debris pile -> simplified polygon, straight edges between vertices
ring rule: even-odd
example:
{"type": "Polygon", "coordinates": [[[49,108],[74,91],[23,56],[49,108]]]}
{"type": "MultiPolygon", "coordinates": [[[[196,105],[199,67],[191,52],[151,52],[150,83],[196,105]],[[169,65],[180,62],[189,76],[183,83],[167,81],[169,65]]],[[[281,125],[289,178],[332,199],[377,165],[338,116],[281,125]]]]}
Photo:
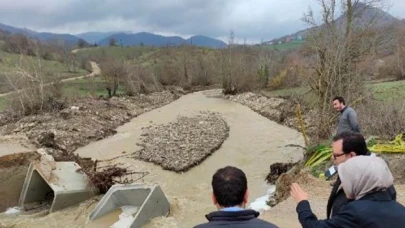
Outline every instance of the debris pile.
{"type": "Polygon", "coordinates": [[[100,194],[104,194],[115,184],[125,184],[132,183],[139,179],[141,179],[149,173],[147,172],[131,172],[126,168],[118,167],[117,165],[113,165],[99,170],[83,170],[89,178],[92,185],[98,189],[100,194]],[[139,177],[136,179],[133,178],[133,174],[139,177]]]}
{"type": "Polygon", "coordinates": [[[297,164],[298,163],[275,163],[270,165],[270,171],[266,178],[267,183],[271,184],[275,184],[280,175],[287,172],[297,164]]]}
{"type": "Polygon", "coordinates": [[[174,122],[164,125],[151,126],[142,130],[146,131],[143,135],[142,142],[139,146],[144,147],[135,153],[135,158],[155,163],[161,166],[165,169],[177,172],[183,172],[200,163],[208,156],[218,149],[227,138],[229,134],[229,127],[226,122],[218,114],[211,112],[201,112],[201,114],[192,117],[180,116],[174,122]]]}
{"type": "Polygon", "coordinates": [[[133,118],[143,113],[170,103],[179,97],[176,92],[164,91],[151,94],[131,97],[114,97],[108,100],[100,99],[88,98],[72,101],[70,105],[63,110],[53,113],[46,113],[39,115],[25,117],[15,122],[9,121],[3,125],[0,124],[0,135],[12,135],[16,134],[25,135],[35,144],[37,148],[49,148],[48,153],[52,154],[57,161],[62,152],[70,153],[74,151],[78,148],[96,140],[100,140],[116,133],[115,129],[119,126],[129,121],[133,118]]]}
{"type": "Polygon", "coordinates": [[[77,172],[84,172],[89,179],[89,184],[97,188],[100,194],[104,194],[115,184],[124,184],[131,183],[144,177],[149,174],[146,172],[135,172],[130,170],[126,168],[119,167],[119,164],[110,164],[110,160],[96,160],[94,161],[89,158],[83,158],[76,154],[72,153],[63,153],[63,156],[58,157],[58,161],[73,161],[77,163],[82,168],[77,172]]]}
{"type": "Polygon", "coordinates": [[[302,179],[308,179],[307,175],[306,173],[302,173],[302,168],[299,164],[294,166],[286,172],[281,174],[277,179],[275,182],[276,188],[275,194],[273,194],[270,198],[268,202],[268,205],[272,207],[285,200],[289,197],[290,197],[290,187],[293,182],[300,183],[306,182],[306,181],[302,179]]]}

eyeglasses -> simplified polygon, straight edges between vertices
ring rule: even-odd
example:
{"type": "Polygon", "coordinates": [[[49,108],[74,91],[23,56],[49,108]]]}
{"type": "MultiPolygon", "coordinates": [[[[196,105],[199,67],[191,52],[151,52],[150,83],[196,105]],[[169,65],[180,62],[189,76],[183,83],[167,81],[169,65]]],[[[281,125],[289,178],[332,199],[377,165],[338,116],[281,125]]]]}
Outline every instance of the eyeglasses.
{"type": "Polygon", "coordinates": [[[340,153],[342,154],[332,154],[333,157],[336,161],[337,157],[343,156],[341,155],[345,155],[345,153],[340,153]]]}

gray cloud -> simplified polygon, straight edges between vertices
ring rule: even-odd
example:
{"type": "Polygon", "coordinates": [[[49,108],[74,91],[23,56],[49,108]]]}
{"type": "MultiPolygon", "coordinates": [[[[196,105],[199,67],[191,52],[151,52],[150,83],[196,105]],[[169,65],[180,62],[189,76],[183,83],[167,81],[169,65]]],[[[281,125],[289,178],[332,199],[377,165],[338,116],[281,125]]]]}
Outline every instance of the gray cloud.
{"type": "MultiPolygon", "coordinates": [[[[235,35],[240,40],[244,38],[250,41],[266,40],[291,33],[306,27],[301,18],[310,5],[316,9],[316,0],[226,0],[84,0],[39,0],[35,1],[29,0],[0,1],[0,23],[2,23],[43,31],[66,33],[77,33],[89,31],[114,31],[121,30],[137,32],[143,31],[171,35],[189,36],[199,34],[222,38],[227,37],[231,29],[235,30],[235,35]]],[[[405,0],[388,0],[393,6],[389,12],[398,17],[403,17],[401,12],[405,12],[405,0]]]]}

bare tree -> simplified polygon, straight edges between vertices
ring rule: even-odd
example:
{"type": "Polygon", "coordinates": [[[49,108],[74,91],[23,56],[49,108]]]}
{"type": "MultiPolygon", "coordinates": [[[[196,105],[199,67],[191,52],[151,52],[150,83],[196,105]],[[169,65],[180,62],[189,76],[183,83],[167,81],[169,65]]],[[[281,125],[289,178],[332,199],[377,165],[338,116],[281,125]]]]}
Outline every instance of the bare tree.
{"type": "Polygon", "coordinates": [[[35,41],[30,39],[26,36],[21,34],[14,34],[6,37],[5,42],[3,46],[4,51],[6,51],[12,53],[22,54],[27,55],[34,56],[39,53],[38,52],[38,45],[35,41]]]}
{"type": "Polygon", "coordinates": [[[61,100],[63,94],[59,82],[46,83],[51,78],[47,78],[46,73],[43,72],[41,60],[37,52],[37,57],[28,59],[26,55],[21,54],[19,63],[15,66],[9,66],[12,70],[5,73],[8,81],[14,91],[10,93],[10,97],[8,97],[10,107],[16,114],[25,115],[37,114],[44,111],[51,111],[63,109],[66,102],[61,100]]]}
{"type": "Polygon", "coordinates": [[[126,71],[127,73],[124,78],[125,82],[124,88],[127,95],[143,94],[147,94],[152,92],[161,91],[161,85],[159,82],[157,77],[153,73],[153,71],[150,66],[144,66],[136,61],[129,63],[125,64],[126,71]]]}
{"type": "Polygon", "coordinates": [[[114,96],[116,96],[119,85],[123,82],[123,78],[125,77],[127,73],[124,64],[114,59],[110,59],[101,63],[100,66],[103,78],[105,83],[105,87],[110,98],[114,96]]]}
{"type": "Polygon", "coordinates": [[[399,28],[399,33],[397,37],[396,48],[396,60],[399,73],[400,74],[396,77],[401,80],[404,79],[405,79],[405,24],[399,28]]]}
{"type": "Polygon", "coordinates": [[[117,44],[117,42],[115,38],[113,37],[112,36],[109,40],[109,46],[116,46],[117,44]]]}
{"type": "Polygon", "coordinates": [[[228,42],[228,46],[226,50],[222,52],[221,65],[222,82],[223,92],[225,94],[231,94],[236,93],[234,84],[233,83],[233,77],[231,69],[231,67],[233,63],[233,57],[234,59],[233,53],[233,49],[235,44],[234,37],[234,31],[232,30],[231,29],[228,42]]]}
{"type": "Polygon", "coordinates": [[[83,48],[83,47],[87,46],[87,42],[83,39],[79,39],[77,45],[79,48],[83,48]]]}
{"type": "MultiPolygon", "coordinates": [[[[319,0],[322,11],[322,16],[321,23],[318,23],[311,8],[303,19],[309,26],[313,27],[307,36],[307,41],[311,50],[309,67],[312,69],[313,73],[308,79],[308,84],[317,96],[317,107],[320,112],[320,116],[325,118],[319,124],[323,126],[331,126],[332,114],[330,106],[331,98],[338,95],[345,97],[352,102],[362,96],[364,80],[357,70],[358,63],[362,61],[369,55],[373,54],[377,48],[385,42],[383,30],[382,11],[378,10],[382,2],[379,0],[367,0],[363,1],[359,0],[319,0]],[[341,17],[337,17],[339,9],[344,13],[341,17]]],[[[327,127],[319,132],[321,137],[330,135],[329,128],[327,127]]]]}

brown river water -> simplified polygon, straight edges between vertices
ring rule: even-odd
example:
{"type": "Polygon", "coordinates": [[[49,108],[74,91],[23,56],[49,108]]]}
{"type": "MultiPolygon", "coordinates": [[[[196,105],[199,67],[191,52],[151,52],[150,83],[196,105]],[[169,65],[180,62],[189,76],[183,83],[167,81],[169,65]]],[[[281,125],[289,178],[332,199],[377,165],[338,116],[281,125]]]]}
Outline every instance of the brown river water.
{"type": "MultiPolygon", "coordinates": [[[[190,227],[206,221],[204,215],[216,209],[211,200],[211,188],[210,184],[213,173],[218,169],[228,165],[239,167],[246,173],[248,179],[249,195],[250,202],[265,195],[269,187],[264,180],[272,163],[279,162],[297,161],[302,158],[302,150],[295,147],[285,147],[289,144],[304,145],[302,135],[297,131],[280,125],[256,113],[247,107],[215,96],[219,94],[219,90],[192,93],[184,96],[172,103],[139,116],[117,129],[117,134],[111,137],[90,144],[77,150],[76,153],[84,157],[92,157],[96,159],[108,159],[123,155],[122,151],[128,153],[141,149],[135,144],[139,142],[142,132],[142,128],[156,124],[163,124],[175,120],[178,115],[190,115],[197,114],[201,111],[211,111],[220,113],[230,127],[229,137],[219,149],[197,166],[184,173],[177,173],[165,170],[155,164],[124,157],[113,160],[127,166],[131,166],[133,170],[150,172],[142,181],[149,183],[156,183],[160,185],[171,205],[171,213],[169,217],[155,219],[146,227],[190,227]]],[[[15,218],[18,222],[18,227],[83,227],[88,213],[94,206],[87,203],[82,205],[39,218],[15,218]]]]}

